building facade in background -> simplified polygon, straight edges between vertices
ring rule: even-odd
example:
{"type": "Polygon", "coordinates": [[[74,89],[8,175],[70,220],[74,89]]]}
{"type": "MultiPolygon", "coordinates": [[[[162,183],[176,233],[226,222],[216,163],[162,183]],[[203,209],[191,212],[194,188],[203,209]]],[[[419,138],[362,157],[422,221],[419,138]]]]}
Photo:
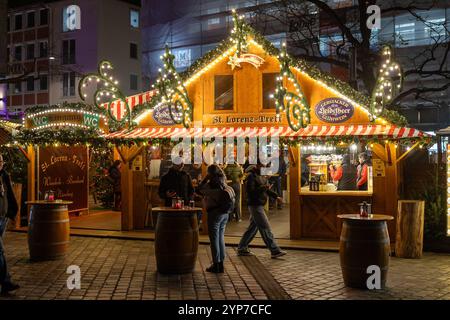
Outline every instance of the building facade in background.
{"type": "MultiPolygon", "coordinates": [[[[223,1],[209,0],[170,0],[162,2],[158,0],[143,0],[142,4],[143,74],[146,88],[157,76],[161,63],[159,58],[166,43],[171,47],[176,58],[175,62],[179,72],[183,71],[193,62],[215,47],[222,40],[228,37],[233,26],[231,10],[235,9],[246,17],[247,21],[268,38],[278,48],[283,40],[289,42],[298,27],[293,20],[290,24],[282,23],[277,19],[271,19],[270,15],[276,16],[276,10],[271,8],[276,1],[260,0],[227,0],[223,1]]],[[[443,24],[450,28],[450,3],[446,1],[437,1],[435,7],[429,10],[417,11],[417,15],[423,18],[422,22],[407,13],[392,12],[381,17],[381,29],[372,31],[371,46],[375,52],[386,42],[395,45],[397,58],[406,70],[415,67],[410,58],[415,54],[419,54],[434,44],[433,40],[440,37],[448,39],[448,28],[436,26],[431,28],[426,22],[433,24],[443,24]]],[[[403,101],[401,111],[412,125],[424,130],[435,130],[450,125],[450,88],[433,94],[433,102],[415,101],[413,94],[409,100],[403,101]]],[[[332,58],[336,53],[336,49],[342,41],[342,34],[317,7],[305,1],[310,14],[319,16],[317,25],[308,26],[317,31],[320,55],[332,58]]],[[[358,4],[357,0],[332,0],[326,1],[349,25],[354,24],[349,9],[358,4]]],[[[320,68],[344,80],[349,81],[348,69],[325,63],[320,63],[320,68]]],[[[436,50],[436,64],[440,63],[445,47],[436,50]]],[[[405,84],[405,89],[419,85],[413,77],[405,84]]],[[[441,85],[436,78],[432,77],[419,84],[426,85],[426,81],[435,85],[441,85]]],[[[450,70],[450,59],[446,59],[446,70],[450,70]]],[[[427,5],[424,1],[420,5],[427,5]]]]}
{"type": "Polygon", "coordinates": [[[7,84],[7,109],[9,115],[20,114],[30,107],[37,105],[51,105],[67,102],[71,103],[80,101],[78,94],[78,82],[85,73],[97,73],[98,63],[102,60],[110,60],[115,67],[114,76],[118,81],[123,92],[128,95],[142,91],[141,68],[141,60],[140,7],[129,1],[113,0],[66,0],[62,1],[31,1],[34,3],[23,6],[16,6],[10,1],[7,23],[7,43],[8,77],[12,78],[27,75],[22,81],[7,84]]]}

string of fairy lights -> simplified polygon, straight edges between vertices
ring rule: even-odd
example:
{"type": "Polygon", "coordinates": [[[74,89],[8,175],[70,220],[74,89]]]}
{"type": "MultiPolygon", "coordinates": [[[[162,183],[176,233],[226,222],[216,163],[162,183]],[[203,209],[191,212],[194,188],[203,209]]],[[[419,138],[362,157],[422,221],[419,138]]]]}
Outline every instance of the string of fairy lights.
{"type": "Polygon", "coordinates": [[[82,101],[86,101],[88,95],[85,91],[91,86],[95,84],[96,86],[93,97],[93,101],[95,106],[99,112],[105,112],[105,102],[106,104],[106,112],[109,122],[110,129],[119,129],[127,125],[131,128],[132,126],[132,113],[126,97],[118,87],[119,83],[109,72],[113,71],[113,66],[111,62],[106,60],[104,60],[99,63],[97,74],[91,73],[86,75],[80,80],[78,88],[79,95],[82,101]],[[125,110],[124,115],[119,119],[117,115],[114,113],[113,104],[117,99],[123,103],[125,110]]]}
{"type": "Polygon", "coordinates": [[[392,101],[396,94],[401,90],[403,83],[402,71],[400,65],[396,62],[394,60],[392,49],[388,44],[382,48],[381,53],[382,60],[376,84],[371,97],[370,106],[370,110],[372,114],[379,115],[383,112],[387,105],[392,101]]]}
{"type": "Polygon", "coordinates": [[[310,106],[305,98],[300,85],[297,79],[290,68],[288,55],[286,49],[286,43],[282,43],[282,49],[278,57],[280,64],[280,73],[276,80],[276,85],[275,94],[271,96],[275,98],[275,102],[277,117],[279,120],[281,112],[285,112],[287,117],[288,124],[293,131],[298,131],[299,129],[307,127],[310,123],[310,106]],[[295,89],[295,93],[288,91],[283,82],[286,77],[295,89]]]}
{"type": "MultiPolygon", "coordinates": [[[[369,104],[355,102],[363,96],[338,80],[325,75],[302,60],[296,60],[288,55],[285,43],[280,50],[245,23],[243,16],[238,16],[234,10],[233,15],[234,27],[229,38],[225,40],[216,48],[197,61],[183,74],[177,74],[174,63],[175,57],[166,45],[164,54],[160,57],[163,62],[163,68],[159,70],[159,76],[154,86],[155,93],[150,102],[135,106],[132,111],[125,96],[121,92],[118,87],[118,81],[109,73],[114,69],[110,61],[102,61],[99,65],[97,74],[88,74],[80,81],[79,90],[80,96],[84,102],[88,97],[87,88],[93,84],[98,84],[93,97],[97,113],[103,119],[107,119],[110,130],[114,131],[123,128],[131,129],[135,126],[150,112],[156,107],[165,104],[169,105],[170,115],[174,122],[188,128],[193,120],[193,106],[189,98],[186,87],[213,68],[219,63],[232,55],[239,55],[248,50],[249,43],[259,46],[267,53],[277,57],[280,63],[280,73],[277,78],[277,86],[273,96],[275,100],[277,117],[284,111],[290,127],[295,131],[307,127],[310,123],[310,107],[296,76],[295,71],[315,80],[320,85],[357,106],[383,124],[387,123],[386,118],[395,124],[404,125],[404,119],[394,111],[383,109],[372,112],[371,108],[366,108],[369,104]],[[125,115],[119,120],[114,113],[112,107],[114,101],[122,101],[125,107],[125,115]],[[295,92],[289,92],[285,85],[289,83],[293,86],[295,92]]],[[[292,137],[279,139],[283,145],[292,145],[296,146],[328,143],[333,144],[363,142],[371,144],[376,143],[384,143],[385,138],[381,137],[292,137]]],[[[98,144],[103,139],[107,145],[147,145],[156,146],[172,144],[171,139],[138,138],[122,138],[104,139],[101,132],[98,138],[90,133],[84,135],[82,126],[74,126],[82,136],[77,140],[86,143],[87,139],[91,138],[98,144]]],[[[395,140],[389,139],[394,144],[410,146],[419,141],[423,141],[422,148],[432,142],[430,137],[395,140]]],[[[64,144],[67,138],[67,134],[58,139],[57,134],[43,136],[32,141],[50,144],[56,141],[60,141],[64,144]]],[[[390,59],[382,67],[382,72],[393,69],[398,70],[390,59]]],[[[80,111],[89,114],[93,111],[80,111]]],[[[43,115],[43,113],[37,113],[33,116],[43,115]]],[[[390,50],[386,56],[390,56],[390,50]]],[[[48,110],[49,113],[56,110],[48,110]]]]}
{"type": "Polygon", "coordinates": [[[156,81],[156,84],[152,85],[152,88],[157,90],[155,99],[158,101],[159,105],[167,104],[169,108],[169,113],[172,120],[177,124],[183,124],[184,128],[189,128],[193,119],[193,107],[188,95],[187,91],[181,79],[176,70],[174,62],[175,57],[171,52],[168,46],[166,44],[164,53],[160,58],[163,62],[164,70],[159,69],[159,75],[156,81]]]}

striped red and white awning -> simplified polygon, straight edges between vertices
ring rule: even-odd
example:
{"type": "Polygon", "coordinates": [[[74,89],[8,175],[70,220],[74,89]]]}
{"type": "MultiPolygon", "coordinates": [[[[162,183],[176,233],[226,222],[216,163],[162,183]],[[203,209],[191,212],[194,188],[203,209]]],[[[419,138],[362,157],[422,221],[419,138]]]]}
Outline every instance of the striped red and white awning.
{"type": "MultiPolygon", "coordinates": [[[[132,96],[127,97],[126,99],[129,106],[132,111],[137,105],[140,105],[146,102],[148,102],[155,96],[156,92],[155,90],[151,90],[153,91],[149,91],[132,96]]],[[[115,100],[117,101],[113,101],[111,105],[112,113],[119,121],[122,119],[125,114],[126,110],[125,103],[119,100],[115,100]]],[[[106,103],[101,105],[105,108],[109,105],[106,103]]]]}
{"type": "Polygon", "coordinates": [[[208,139],[218,137],[238,137],[247,138],[263,136],[296,137],[302,138],[315,137],[358,136],[397,139],[424,137],[424,132],[413,128],[399,127],[392,125],[375,125],[325,126],[311,125],[296,132],[289,127],[258,127],[216,128],[192,128],[188,129],[184,128],[165,127],[159,128],[138,128],[131,130],[124,130],[105,135],[109,139],[132,139],[141,138],[145,139],[162,138],[202,137],[208,139]]]}

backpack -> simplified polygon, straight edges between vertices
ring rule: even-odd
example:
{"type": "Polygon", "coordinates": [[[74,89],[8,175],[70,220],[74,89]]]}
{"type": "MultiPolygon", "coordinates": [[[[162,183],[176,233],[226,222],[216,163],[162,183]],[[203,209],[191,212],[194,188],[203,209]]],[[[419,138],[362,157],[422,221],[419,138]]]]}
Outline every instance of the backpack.
{"type": "Polygon", "coordinates": [[[223,189],[222,188],[223,194],[223,202],[222,211],[227,213],[225,214],[229,214],[234,211],[236,199],[235,200],[236,197],[235,193],[232,187],[225,185],[223,189]]]}

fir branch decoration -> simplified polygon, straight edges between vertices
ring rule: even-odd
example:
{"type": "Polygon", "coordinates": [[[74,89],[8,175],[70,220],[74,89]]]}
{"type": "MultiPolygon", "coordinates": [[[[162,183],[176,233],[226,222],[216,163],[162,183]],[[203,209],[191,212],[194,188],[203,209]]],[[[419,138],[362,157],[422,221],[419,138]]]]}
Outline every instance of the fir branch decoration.
{"type": "Polygon", "coordinates": [[[121,91],[118,86],[118,81],[113,78],[108,72],[112,71],[113,67],[112,63],[106,60],[102,60],[99,65],[97,74],[88,74],[83,77],[79,83],[78,91],[80,98],[84,101],[87,99],[88,95],[82,92],[93,82],[97,87],[94,94],[94,104],[97,110],[104,111],[104,107],[102,105],[105,98],[108,100],[107,104],[106,113],[109,119],[110,128],[118,129],[124,127],[126,124],[130,128],[134,125],[131,116],[131,109],[127,101],[126,97],[121,91]],[[122,119],[119,120],[112,112],[112,103],[117,99],[123,102],[125,106],[125,114],[122,119]]]}
{"type": "Polygon", "coordinates": [[[164,64],[164,72],[161,68],[159,71],[159,76],[156,83],[151,87],[157,89],[157,96],[156,100],[161,104],[168,104],[170,116],[176,124],[183,124],[185,128],[189,128],[191,123],[193,120],[193,107],[188,95],[187,91],[181,79],[176,70],[174,63],[175,56],[170,51],[169,47],[166,44],[164,55],[160,57],[164,64]]]}
{"type": "Polygon", "coordinates": [[[279,56],[280,66],[280,73],[276,80],[277,80],[276,90],[274,95],[277,115],[279,119],[281,112],[285,112],[290,128],[294,131],[298,131],[299,129],[307,127],[310,123],[310,107],[305,98],[297,79],[290,69],[289,60],[286,50],[286,44],[283,42],[283,48],[279,56]],[[294,85],[296,93],[288,92],[283,83],[285,78],[294,85]]]}

